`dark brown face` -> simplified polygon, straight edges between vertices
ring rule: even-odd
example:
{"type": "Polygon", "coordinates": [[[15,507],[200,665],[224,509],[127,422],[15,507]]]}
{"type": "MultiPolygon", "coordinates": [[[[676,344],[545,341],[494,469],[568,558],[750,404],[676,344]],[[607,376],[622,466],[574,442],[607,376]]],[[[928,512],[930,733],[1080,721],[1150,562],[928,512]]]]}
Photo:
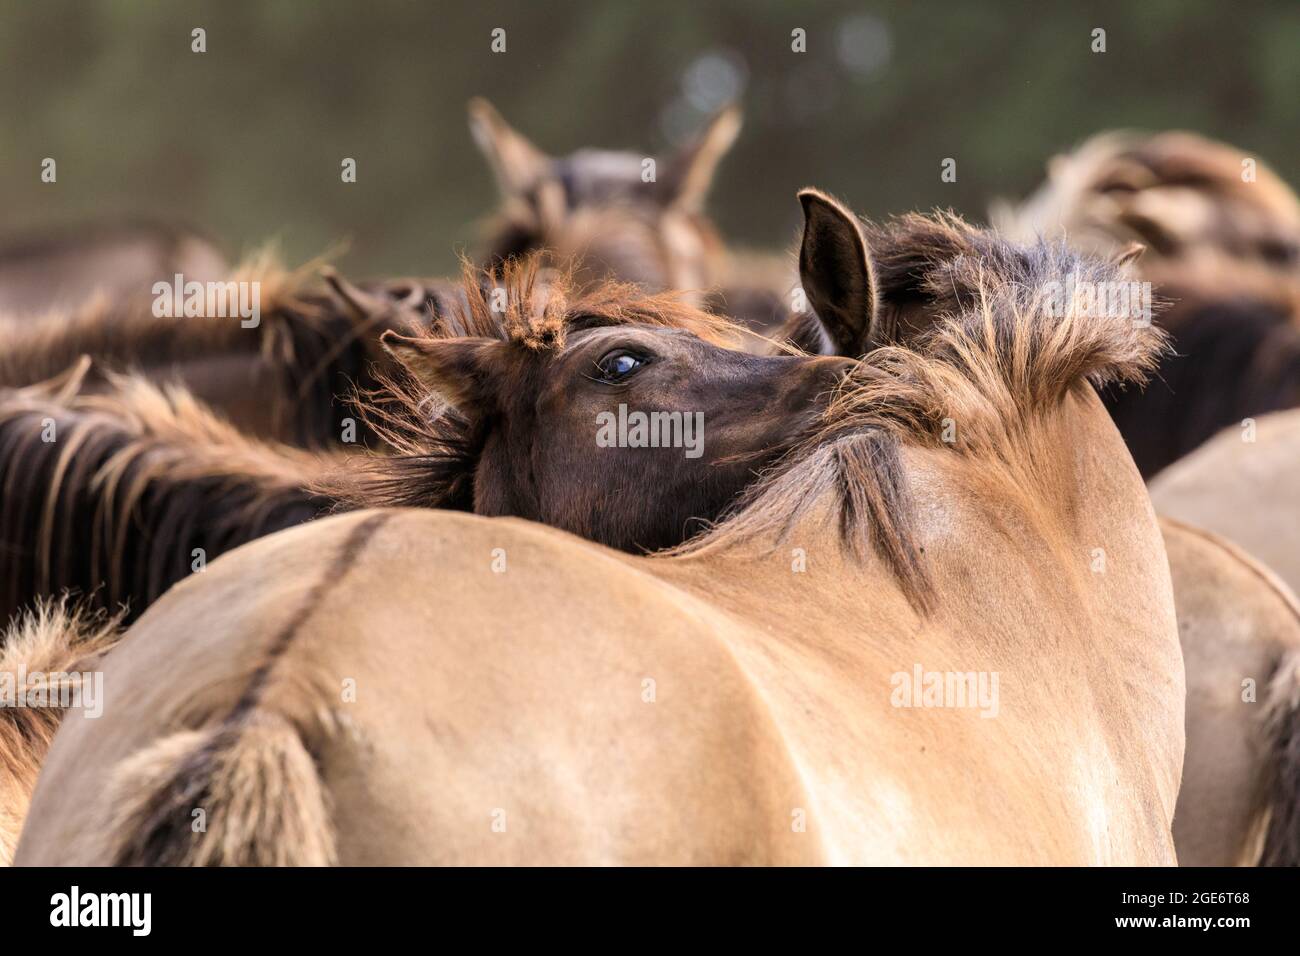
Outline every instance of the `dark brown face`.
{"type": "MultiPolygon", "coordinates": [[[[455,374],[475,383],[473,393],[449,388],[457,407],[479,421],[486,434],[474,482],[474,511],[487,515],[510,515],[539,521],[624,550],[654,550],[678,544],[722,513],[759,472],[786,452],[825,406],[853,360],[815,357],[760,357],[712,345],[686,331],[631,325],[595,329],[572,334],[563,350],[534,354],[510,344],[480,340],[452,363],[439,356],[441,381],[455,374]]],[[[451,342],[435,343],[425,357],[447,352],[451,342]]]]}
{"type": "MultiPolygon", "coordinates": [[[[517,488],[531,483],[532,518],[626,550],[652,550],[677,544],[701,528],[700,519],[714,520],[762,469],[772,464],[823,408],[851,361],[755,356],[711,345],[684,331],[621,326],[577,335],[548,368],[531,410],[537,418],[527,455],[534,474],[510,476],[517,488]]],[[[493,502],[482,500],[482,511],[490,514],[493,502]]]]}

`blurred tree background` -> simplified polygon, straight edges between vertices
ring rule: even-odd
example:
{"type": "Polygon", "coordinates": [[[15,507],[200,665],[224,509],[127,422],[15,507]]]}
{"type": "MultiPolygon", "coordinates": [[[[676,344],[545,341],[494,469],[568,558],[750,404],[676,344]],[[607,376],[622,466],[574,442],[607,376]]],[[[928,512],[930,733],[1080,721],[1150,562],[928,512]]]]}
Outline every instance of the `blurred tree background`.
{"type": "Polygon", "coordinates": [[[1038,183],[1047,158],[1102,129],[1184,127],[1229,141],[1300,182],[1300,127],[1294,121],[1300,66],[1300,4],[1177,0],[1080,4],[945,2],[701,2],[613,3],[225,0],[0,2],[0,203],[4,233],[137,214],[179,218],[209,231],[233,256],[276,237],[290,262],[309,258],[341,239],[351,243],[340,264],[352,274],[443,273],[477,236],[476,225],[496,202],[493,182],[466,129],[465,101],[486,95],[514,125],[553,153],[589,144],[654,154],[681,140],[712,110],[734,96],[746,107],[746,125],[716,184],[710,207],[729,241],[774,248],[789,243],[800,220],[794,190],[809,183],[831,190],[870,216],[945,205],[982,220],[991,197],[1023,195],[1038,183]],[[40,162],[48,155],[58,162],[57,184],[40,183],[40,162]],[[358,182],[340,182],[342,158],[357,159],[358,182]],[[207,30],[207,53],[190,52],[193,28],[207,30]],[[490,52],[491,30],[506,29],[507,52],[490,52]],[[940,181],[943,158],[957,159],[957,182],[940,181]],[[806,30],[807,53],[791,52],[791,30],[806,30]],[[1091,31],[1105,28],[1107,52],[1093,54],[1091,31]]]}

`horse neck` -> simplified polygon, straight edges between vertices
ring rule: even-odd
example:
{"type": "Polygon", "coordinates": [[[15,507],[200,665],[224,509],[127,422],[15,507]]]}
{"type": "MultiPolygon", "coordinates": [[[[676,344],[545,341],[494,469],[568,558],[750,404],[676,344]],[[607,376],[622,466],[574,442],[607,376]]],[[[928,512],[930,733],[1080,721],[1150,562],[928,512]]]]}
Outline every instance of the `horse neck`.
{"type": "MultiPolygon", "coordinates": [[[[779,524],[747,540],[717,542],[685,556],[651,560],[655,572],[723,607],[733,615],[770,627],[777,621],[797,632],[814,619],[822,626],[859,629],[870,622],[899,634],[963,630],[973,635],[999,629],[1005,617],[1008,581],[1017,581],[1025,619],[1045,628],[1059,623],[1065,609],[1082,602],[1081,617],[1112,618],[1113,602],[1124,601],[1156,622],[1172,617],[1172,604],[1159,534],[1146,491],[1121,439],[1090,387],[1066,398],[1061,408],[1031,429],[1018,446],[987,460],[947,448],[905,447],[902,458],[915,513],[910,533],[930,575],[935,604],[928,614],[909,601],[899,581],[875,552],[857,556],[841,538],[834,482],[786,528],[779,524]]],[[[1019,636],[1036,640],[1034,627],[1025,627],[1019,636]]]]}

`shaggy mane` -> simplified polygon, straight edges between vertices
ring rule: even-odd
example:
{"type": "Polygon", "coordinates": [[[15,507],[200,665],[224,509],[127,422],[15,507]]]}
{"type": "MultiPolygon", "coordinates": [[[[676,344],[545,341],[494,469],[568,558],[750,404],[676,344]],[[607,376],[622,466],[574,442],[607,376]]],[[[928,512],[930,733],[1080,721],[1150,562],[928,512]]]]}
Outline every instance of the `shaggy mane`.
{"type": "Polygon", "coordinates": [[[265,420],[256,432],[307,447],[323,447],[337,442],[336,399],[354,382],[372,383],[370,365],[387,358],[377,344],[379,333],[388,327],[407,331],[427,325],[437,304],[435,291],[410,283],[406,298],[398,301],[383,288],[374,293],[351,286],[317,260],[287,271],[269,251],[253,256],[230,274],[224,282],[257,282],[260,290],[260,323],[245,329],[238,316],[155,317],[147,300],[112,301],[100,297],[66,315],[55,315],[42,320],[0,320],[6,347],[0,354],[0,387],[21,388],[58,376],[85,354],[96,359],[90,375],[102,385],[106,372],[140,372],[156,379],[184,378],[184,367],[218,358],[237,358],[264,368],[270,388],[265,396],[265,420]]]}
{"type": "Polygon", "coordinates": [[[295,345],[305,331],[316,328],[322,316],[318,294],[324,289],[314,277],[323,263],[313,262],[293,271],[284,268],[273,253],[264,250],[243,263],[224,281],[260,283],[262,321],[257,329],[242,329],[238,318],[203,317],[190,322],[178,317],[156,317],[145,300],[115,301],[99,296],[68,314],[54,314],[42,320],[0,318],[7,345],[0,357],[0,386],[20,387],[47,380],[73,365],[85,353],[104,361],[137,364],[204,356],[216,351],[247,351],[289,362],[295,358],[295,345]]]}
{"type": "Polygon", "coordinates": [[[859,556],[873,549],[897,577],[909,602],[923,611],[934,604],[928,571],[914,541],[911,495],[901,461],[902,446],[936,447],[1012,469],[1034,453],[1027,439],[1035,424],[1078,387],[1142,381],[1155,367],[1166,344],[1163,331],[1125,318],[1080,315],[1071,302],[1059,317],[1051,316],[1052,286],[1073,275],[1078,282],[1119,282],[1125,279],[1120,267],[1076,254],[1059,242],[1023,247],[969,225],[953,214],[928,215],[911,214],[867,229],[887,321],[896,318],[898,304],[924,300],[932,324],[915,339],[874,350],[864,358],[816,423],[785,458],[749,487],[735,507],[712,528],[671,552],[686,555],[713,544],[773,533],[784,536],[824,492],[836,490],[842,539],[859,556]],[[945,420],[956,421],[960,437],[953,444],[942,441],[945,420]]]}
{"type": "Polygon", "coordinates": [[[249,438],[176,386],[159,387],[136,377],[105,373],[112,390],[104,394],[79,394],[88,361],[57,380],[0,395],[0,483],[5,501],[0,530],[0,609],[6,616],[22,608],[31,595],[54,595],[68,589],[81,592],[92,606],[115,608],[126,602],[134,615],[192,569],[192,548],[202,547],[208,561],[242,543],[304,521],[327,509],[331,503],[305,490],[306,482],[326,465],[314,454],[249,438]],[[55,441],[44,441],[47,426],[54,428],[55,441]]]}
{"type": "MultiPolygon", "coordinates": [[[[99,611],[91,611],[62,599],[40,601],[0,633],[0,673],[18,674],[26,670],[28,691],[58,688],[46,679],[37,679],[36,674],[68,674],[68,682],[79,680],[79,673],[92,668],[93,659],[111,649],[120,637],[120,619],[99,611]]],[[[60,706],[28,706],[24,707],[0,707],[0,866],[10,866],[39,772],[65,712],[60,706]]]]}

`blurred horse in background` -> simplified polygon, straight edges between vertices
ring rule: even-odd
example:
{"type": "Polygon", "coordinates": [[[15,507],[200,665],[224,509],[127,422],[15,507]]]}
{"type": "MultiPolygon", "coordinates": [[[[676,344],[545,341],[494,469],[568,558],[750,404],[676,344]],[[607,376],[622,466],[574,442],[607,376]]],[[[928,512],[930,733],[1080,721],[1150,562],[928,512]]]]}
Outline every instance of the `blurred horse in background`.
{"type": "Polygon", "coordinates": [[[190,280],[205,282],[224,278],[230,270],[225,258],[211,240],[195,230],[176,224],[142,220],[82,226],[53,232],[17,234],[0,240],[0,316],[28,319],[64,314],[97,296],[110,300],[148,301],[156,282],[171,283],[178,272],[190,280]]]}
{"type": "Polygon", "coordinates": [[[353,390],[375,388],[375,370],[390,361],[377,340],[387,328],[410,333],[430,323],[434,308],[450,307],[440,296],[460,294],[413,281],[374,283],[363,289],[351,285],[332,271],[311,263],[297,270],[285,270],[268,254],[256,256],[222,280],[223,285],[256,285],[261,311],[255,322],[206,308],[194,316],[159,315],[148,301],[99,297],[65,315],[38,323],[0,319],[6,346],[0,354],[0,388],[21,388],[60,376],[86,355],[94,360],[80,391],[109,391],[108,373],[131,373],[160,384],[180,386],[250,436],[316,449],[374,440],[348,399],[353,390]]]}
{"type": "Polygon", "coordinates": [[[635,283],[650,292],[676,290],[684,292],[688,302],[733,318],[762,335],[772,332],[788,318],[795,278],[791,262],[784,256],[728,250],[703,207],[718,166],[741,132],[741,111],[735,104],[719,111],[683,146],[668,156],[651,157],[632,152],[583,148],[560,158],[548,155],[515,129],[485,100],[475,99],[468,106],[473,138],[491,165],[501,195],[502,207],[489,222],[484,262],[489,266],[542,249],[559,264],[580,263],[590,278],[610,277],[635,283]]]}
{"type": "Polygon", "coordinates": [[[1135,241],[1146,247],[1137,261],[1137,274],[1172,304],[1158,319],[1171,336],[1177,354],[1166,356],[1147,390],[1109,391],[1104,397],[1143,474],[1149,478],[1226,427],[1246,417],[1300,405],[1300,202],[1290,187],[1258,159],[1241,150],[1185,132],[1103,134],[1049,163],[1047,183],[1020,207],[1001,202],[992,209],[992,222],[1005,234],[1022,241],[1037,235],[1065,239],[1086,251],[1114,254],[1135,241]]]}

